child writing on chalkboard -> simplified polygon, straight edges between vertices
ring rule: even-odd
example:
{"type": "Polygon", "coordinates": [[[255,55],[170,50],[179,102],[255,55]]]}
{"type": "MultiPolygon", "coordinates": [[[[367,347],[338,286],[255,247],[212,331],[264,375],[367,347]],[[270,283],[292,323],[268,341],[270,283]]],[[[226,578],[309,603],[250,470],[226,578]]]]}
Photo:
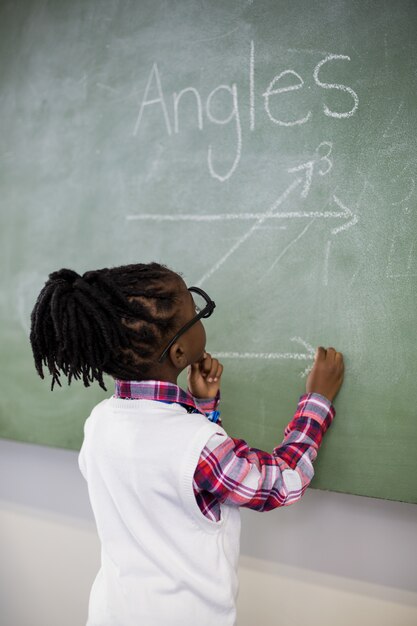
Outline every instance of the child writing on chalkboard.
{"type": "Polygon", "coordinates": [[[343,381],[343,356],[332,348],[317,350],[314,365],[292,421],[286,427],[284,440],[270,453],[250,448],[245,441],[229,437],[221,424],[218,403],[223,366],[205,350],[206,336],[201,319],[210,317],[216,305],[202,289],[187,286],[178,274],[155,262],[89,271],[82,276],[66,268],[52,273],[40,293],[31,316],[31,342],[36,368],[42,378],[45,364],[52,376],[52,389],[63,373],[71,384],[72,379],[82,379],[86,387],[96,380],[104,390],[104,372],[115,378],[115,394],[99,403],[86,421],[79,465],[87,485],[101,543],[101,566],[90,593],[88,626],[234,626],[236,618],[237,572],[240,529],[239,506],[263,512],[298,501],[313,477],[312,462],[335,413],[332,403],[343,381]],[[177,376],[188,367],[188,392],[177,386],[177,376]]]}

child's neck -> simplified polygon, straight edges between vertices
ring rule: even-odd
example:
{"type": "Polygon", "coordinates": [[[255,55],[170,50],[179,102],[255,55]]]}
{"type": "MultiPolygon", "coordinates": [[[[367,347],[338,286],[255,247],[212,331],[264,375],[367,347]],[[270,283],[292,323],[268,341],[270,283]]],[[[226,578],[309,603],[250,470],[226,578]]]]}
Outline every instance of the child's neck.
{"type": "Polygon", "coordinates": [[[168,382],[173,384],[178,385],[177,380],[180,372],[179,372],[173,368],[168,366],[167,367],[165,363],[160,366],[150,371],[147,377],[147,379],[151,380],[155,380],[164,382],[168,382]]]}

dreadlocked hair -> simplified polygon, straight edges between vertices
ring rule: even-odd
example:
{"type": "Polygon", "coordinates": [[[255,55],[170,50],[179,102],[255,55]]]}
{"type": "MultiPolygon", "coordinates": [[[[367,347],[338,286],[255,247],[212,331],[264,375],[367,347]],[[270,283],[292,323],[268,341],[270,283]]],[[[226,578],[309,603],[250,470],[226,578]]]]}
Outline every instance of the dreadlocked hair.
{"type": "Polygon", "coordinates": [[[30,340],[36,369],[40,377],[44,380],[43,365],[47,366],[52,377],[51,391],[56,381],[60,387],[60,371],[67,377],[69,386],[72,379],[82,379],[85,387],[97,380],[102,389],[107,390],[103,380],[103,373],[125,380],[145,378],[153,363],[152,358],[167,334],[175,328],[177,313],[177,300],[180,276],[163,265],[151,263],[146,264],[135,264],[86,272],[81,276],[73,270],[64,268],[50,274],[38,297],[31,315],[31,325],[30,340]]]}

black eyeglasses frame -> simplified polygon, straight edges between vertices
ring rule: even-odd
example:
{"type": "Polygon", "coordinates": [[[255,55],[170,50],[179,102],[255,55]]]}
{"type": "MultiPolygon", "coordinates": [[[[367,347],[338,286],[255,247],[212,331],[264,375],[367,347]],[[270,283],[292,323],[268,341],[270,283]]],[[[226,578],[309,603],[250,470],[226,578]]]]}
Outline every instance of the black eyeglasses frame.
{"type": "Polygon", "coordinates": [[[162,363],[165,359],[169,351],[173,344],[177,341],[179,337],[183,334],[193,325],[198,321],[203,318],[208,318],[212,314],[214,309],[216,306],[215,302],[204,291],[198,287],[189,287],[188,291],[192,293],[196,293],[203,297],[207,303],[205,307],[194,317],[181,328],[179,330],[172,339],[166,347],[158,359],[158,363],[162,363]]]}

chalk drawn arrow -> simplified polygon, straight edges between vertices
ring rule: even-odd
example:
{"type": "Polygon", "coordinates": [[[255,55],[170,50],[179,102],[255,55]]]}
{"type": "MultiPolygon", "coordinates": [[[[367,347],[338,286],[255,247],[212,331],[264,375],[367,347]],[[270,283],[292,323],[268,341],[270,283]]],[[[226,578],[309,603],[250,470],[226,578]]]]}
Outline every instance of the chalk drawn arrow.
{"type": "Polygon", "coordinates": [[[355,225],[359,218],[348,208],[344,206],[337,196],[333,195],[334,201],[341,211],[301,211],[277,212],[277,210],[287,199],[303,182],[303,178],[296,178],[284,191],[265,213],[217,214],[200,215],[192,214],[143,214],[127,215],[126,219],[130,221],[135,220],[150,220],[158,222],[168,221],[173,222],[187,221],[202,222],[208,222],[232,220],[250,220],[255,222],[249,228],[221,258],[217,260],[211,268],[196,282],[196,286],[201,286],[242,246],[265,221],[273,219],[309,219],[313,221],[317,218],[328,219],[333,218],[350,220],[341,226],[332,229],[331,233],[335,235],[355,225]]]}
{"type": "Polygon", "coordinates": [[[332,229],[332,234],[336,234],[342,230],[346,230],[358,222],[358,216],[354,214],[348,207],[344,206],[337,196],[333,194],[333,201],[342,211],[294,211],[274,213],[270,211],[263,213],[234,213],[212,214],[145,214],[129,215],[125,218],[130,221],[137,220],[147,220],[159,222],[176,222],[180,221],[201,222],[232,221],[262,221],[282,219],[286,220],[291,219],[314,219],[312,218],[327,219],[332,218],[350,220],[350,221],[336,228],[332,229]]]}
{"type": "MultiPolygon", "coordinates": [[[[336,227],[331,230],[331,235],[336,235],[342,232],[347,230],[358,223],[359,219],[358,215],[354,214],[349,208],[344,206],[338,197],[334,195],[333,198],[334,202],[344,211],[340,215],[344,217],[347,221],[343,225],[336,227]]],[[[330,251],[332,243],[332,239],[328,239],[325,249],[324,269],[323,276],[323,284],[328,287],[329,273],[329,265],[330,251]]]]}
{"type": "Polygon", "coordinates": [[[354,214],[348,207],[344,206],[338,197],[334,195],[333,198],[334,202],[342,209],[343,209],[343,213],[340,214],[341,218],[342,216],[346,219],[349,220],[342,225],[338,227],[332,229],[332,234],[335,235],[343,231],[347,230],[353,226],[358,223],[359,219],[358,215],[354,214]]]}
{"type": "MultiPolygon", "coordinates": [[[[219,359],[257,360],[286,360],[309,361],[314,360],[315,350],[312,346],[300,337],[294,337],[289,340],[299,344],[305,348],[305,352],[260,353],[252,352],[219,352],[213,351],[214,356],[219,359]]],[[[304,377],[312,370],[312,362],[307,367],[300,375],[304,377]]]]}

